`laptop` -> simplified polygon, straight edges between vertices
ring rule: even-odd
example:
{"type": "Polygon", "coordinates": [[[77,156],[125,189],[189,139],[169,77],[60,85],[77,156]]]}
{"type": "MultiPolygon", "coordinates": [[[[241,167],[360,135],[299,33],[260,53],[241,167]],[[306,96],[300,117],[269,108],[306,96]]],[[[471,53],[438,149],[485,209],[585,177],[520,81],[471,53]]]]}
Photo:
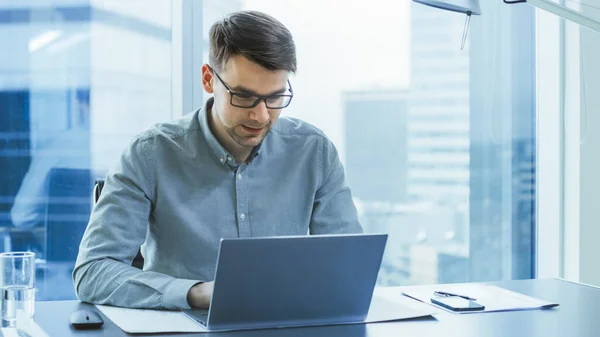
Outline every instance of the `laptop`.
{"type": "Polygon", "coordinates": [[[221,239],[215,274],[214,290],[209,310],[185,310],[184,313],[211,331],[217,331],[359,323],[363,322],[367,317],[387,239],[387,234],[345,234],[341,235],[322,235],[221,239]]]}

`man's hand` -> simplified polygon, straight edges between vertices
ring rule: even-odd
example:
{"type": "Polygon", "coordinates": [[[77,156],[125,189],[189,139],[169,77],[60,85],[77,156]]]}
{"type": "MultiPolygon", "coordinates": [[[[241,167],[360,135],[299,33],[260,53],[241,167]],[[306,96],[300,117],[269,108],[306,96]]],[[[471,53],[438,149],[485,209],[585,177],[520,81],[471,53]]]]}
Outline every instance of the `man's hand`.
{"type": "Polygon", "coordinates": [[[187,302],[192,308],[196,308],[205,309],[209,308],[213,292],[214,282],[207,282],[194,285],[189,291],[187,295],[187,302]]]}

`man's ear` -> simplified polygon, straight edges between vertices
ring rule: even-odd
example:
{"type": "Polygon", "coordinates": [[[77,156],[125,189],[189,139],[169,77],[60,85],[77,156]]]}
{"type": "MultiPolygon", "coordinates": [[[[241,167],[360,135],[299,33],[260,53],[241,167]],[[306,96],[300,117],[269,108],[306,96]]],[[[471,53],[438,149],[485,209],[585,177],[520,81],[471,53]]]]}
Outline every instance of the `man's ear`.
{"type": "Polygon", "coordinates": [[[214,75],[212,69],[208,64],[204,64],[202,67],[202,84],[204,88],[204,89],[207,93],[212,94],[214,91],[213,84],[214,86],[214,75]]]}

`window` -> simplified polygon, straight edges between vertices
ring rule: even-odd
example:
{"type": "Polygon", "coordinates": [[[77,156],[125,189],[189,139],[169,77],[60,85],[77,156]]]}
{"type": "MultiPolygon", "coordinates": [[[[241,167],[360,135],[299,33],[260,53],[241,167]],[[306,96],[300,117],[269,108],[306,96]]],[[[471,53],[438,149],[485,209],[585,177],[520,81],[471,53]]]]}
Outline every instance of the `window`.
{"type": "MultiPolygon", "coordinates": [[[[539,196],[540,269],[543,277],[559,277],[594,285],[600,284],[600,276],[595,258],[598,254],[598,231],[597,220],[600,215],[596,200],[600,181],[597,174],[600,165],[597,154],[599,142],[595,129],[600,103],[595,93],[600,87],[599,77],[600,71],[596,61],[600,53],[600,34],[574,22],[540,10],[540,72],[539,111],[540,135],[539,160],[545,164],[539,175],[539,196]]],[[[600,8],[584,1],[568,1],[562,5],[586,16],[600,23],[600,8]]]]}
{"type": "Polygon", "coordinates": [[[481,3],[485,16],[473,17],[467,46],[459,50],[464,17],[403,0],[345,1],[341,12],[339,0],[281,2],[277,0],[165,0],[148,3],[144,0],[64,1],[45,2],[24,0],[16,2],[0,1],[0,44],[5,51],[0,56],[0,251],[32,250],[38,255],[37,300],[74,299],[71,275],[80,239],[89,217],[93,180],[103,178],[131,137],[153,124],[196,109],[204,97],[197,68],[207,60],[207,33],[211,23],[233,10],[254,9],[272,14],[290,28],[297,44],[299,72],[291,79],[296,97],[284,114],[304,119],[322,129],[336,143],[366,232],[388,232],[389,238],[378,284],[391,285],[532,278],[535,258],[535,99],[534,16],[531,7],[481,3]]]}
{"type": "Polygon", "coordinates": [[[171,0],[158,1],[149,6],[143,1],[62,1],[46,2],[23,0],[16,2],[0,2],[0,85],[0,223],[3,238],[0,242],[0,251],[32,250],[37,254],[37,300],[70,299],[75,297],[71,279],[71,274],[81,238],[89,217],[94,179],[102,178],[115,161],[125,144],[137,133],[156,122],[171,119],[171,0]]]}
{"type": "Polygon", "coordinates": [[[535,67],[534,10],[527,6],[513,6],[492,2],[481,2],[485,15],[473,17],[468,45],[461,52],[460,41],[465,18],[461,15],[432,8],[408,1],[346,1],[342,12],[338,0],[292,3],[273,0],[246,0],[228,9],[257,9],[275,16],[290,28],[296,41],[299,69],[292,81],[296,96],[284,113],[314,123],[332,139],[341,155],[363,225],[367,232],[388,232],[389,238],[378,284],[392,285],[530,278],[534,276],[535,243],[535,67]]]}
{"type": "MultiPolygon", "coordinates": [[[[564,221],[561,235],[565,246],[561,247],[563,257],[563,277],[572,280],[600,286],[600,272],[597,266],[597,258],[600,251],[597,241],[600,236],[598,224],[600,213],[597,202],[598,198],[600,162],[597,149],[600,144],[597,127],[600,116],[600,100],[597,93],[600,88],[600,67],[597,61],[600,54],[600,32],[591,30],[569,21],[565,22],[564,75],[561,80],[565,90],[565,105],[563,113],[564,132],[562,142],[564,151],[563,155],[564,193],[563,197],[564,221]]],[[[568,6],[600,22],[600,7],[591,1],[589,5],[584,1],[574,1],[568,6]]]]}

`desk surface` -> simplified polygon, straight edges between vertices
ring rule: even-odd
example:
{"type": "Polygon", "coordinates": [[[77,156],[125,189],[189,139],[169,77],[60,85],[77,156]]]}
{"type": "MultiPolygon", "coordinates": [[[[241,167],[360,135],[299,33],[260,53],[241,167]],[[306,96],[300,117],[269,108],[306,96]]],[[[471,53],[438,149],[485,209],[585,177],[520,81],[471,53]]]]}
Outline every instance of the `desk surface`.
{"type": "MultiPolygon", "coordinates": [[[[164,334],[151,336],[169,336],[186,337],[190,336],[249,337],[262,337],[279,336],[290,337],[309,336],[313,337],[324,336],[332,337],[341,336],[347,337],[416,336],[498,337],[503,336],[520,337],[546,337],[559,336],[582,337],[600,337],[600,288],[577,284],[561,280],[549,279],[545,280],[524,280],[495,283],[504,288],[561,304],[557,308],[546,310],[520,311],[462,315],[443,313],[427,318],[399,322],[315,327],[193,334],[164,334]]],[[[36,302],[36,322],[51,336],[104,336],[108,337],[131,336],[123,332],[105,317],[104,329],[88,331],[77,331],[70,327],[67,316],[74,310],[80,308],[89,308],[90,305],[74,301],[36,302]]]]}

